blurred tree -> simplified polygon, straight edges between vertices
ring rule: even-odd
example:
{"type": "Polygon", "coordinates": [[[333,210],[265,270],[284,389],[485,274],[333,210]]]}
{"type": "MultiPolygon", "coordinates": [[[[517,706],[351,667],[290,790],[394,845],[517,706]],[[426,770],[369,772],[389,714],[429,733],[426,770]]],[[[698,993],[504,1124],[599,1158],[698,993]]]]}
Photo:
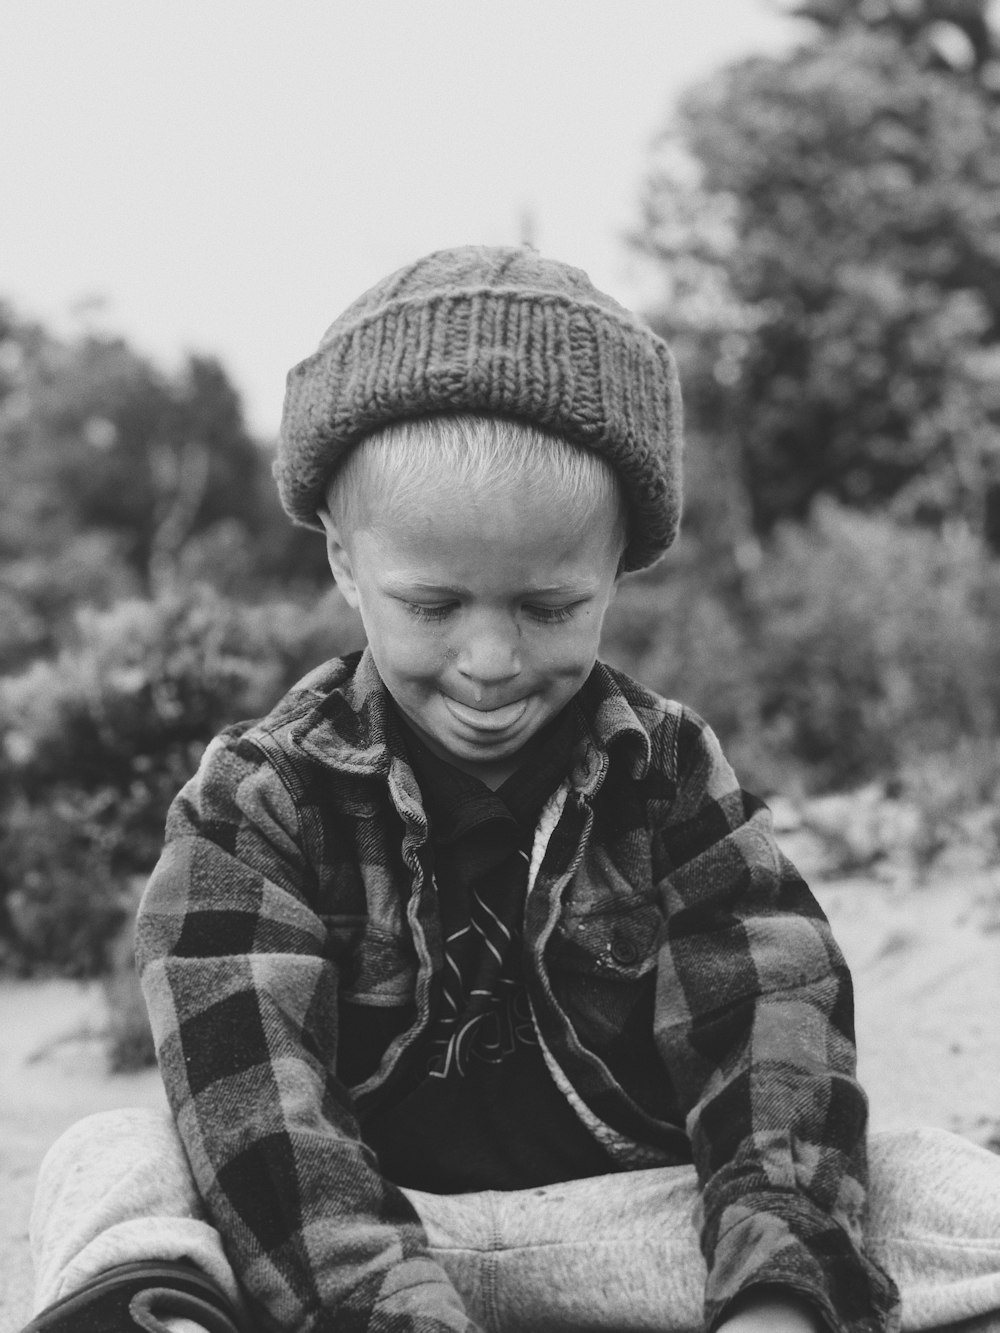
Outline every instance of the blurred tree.
{"type": "Polygon", "coordinates": [[[359,648],[364,642],[358,619],[333,592],[307,608],[287,600],[249,606],[202,585],[163,592],[155,599],[123,599],[107,610],[81,609],[60,653],[0,678],[0,967],[51,964],[83,974],[101,968],[116,925],[132,905],[134,882],[149,873],[161,849],[168,803],[195,769],[204,746],[224,724],[266,713],[290,684],[323,658],[359,648]]]}
{"type": "Polygon", "coordinates": [[[694,436],[711,441],[708,477],[730,481],[693,490],[692,522],[710,531],[766,531],[781,517],[803,518],[820,493],[861,509],[891,505],[899,517],[938,523],[960,516],[1000,548],[1000,125],[995,49],[983,3],[819,0],[792,8],[814,19],[811,38],[782,58],[759,58],[733,65],[689,94],[675,128],[663,136],[645,192],[636,243],[652,260],[664,284],[654,321],[679,350],[694,436]],[[739,514],[739,493],[749,495],[749,513],[739,514]]]}
{"type": "Polygon", "coordinates": [[[291,527],[278,502],[267,451],[247,433],[237,392],[218,361],[191,356],[180,372],[167,377],[120,339],[89,335],[65,342],[0,305],[0,709],[0,968],[51,965],[83,973],[102,967],[114,927],[132,903],[134,885],[152,866],[161,844],[165,809],[213,733],[225,722],[266,711],[286,686],[324,656],[360,645],[364,637],[347,609],[315,594],[331,589],[321,537],[291,527]]]}
{"type": "Polygon", "coordinates": [[[88,335],[67,343],[0,306],[0,465],[5,479],[0,501],[0,602],[19,614],[17,641],[0,638],[0,669],[15,667],[51,641],[51,628],[78,604],[108,605],[126,594],[163,591],[190,578],[216,583],[216,572],[232,594],[251,598],[283,577],[315,586],[325,576],[322,544],[317,538],[310,547],[291,530],[274,495],[268,452],[247,432],[237,391],[217,359],[192,355],[179,373],[168,378],[120,339],[88,335]]]}
{"type": "Polygon", "coordinates": [[[998,41],[989,23],[990,0],[792,0],[783,7],[792,15],[810,20],[829,32],[842,32],[847,29],[857,28],[890,33],[908,47],[916,62],[932,68],[969,71],[988,87],[997,88],[998,41]]]}

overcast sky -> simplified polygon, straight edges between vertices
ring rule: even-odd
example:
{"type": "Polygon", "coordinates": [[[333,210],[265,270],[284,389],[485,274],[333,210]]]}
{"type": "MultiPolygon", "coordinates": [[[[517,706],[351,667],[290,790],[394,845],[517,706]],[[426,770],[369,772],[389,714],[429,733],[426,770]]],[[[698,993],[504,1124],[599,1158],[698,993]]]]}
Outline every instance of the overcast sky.
{"type": "Polygon", "coordinates": [[[169,370],[188,349],[220,355],[242,392],[251,426],[265,436],[277,429],[285,371],[311,351],[330,320],[367,286],[401,264],[439,247],[472,242],[517,243],[529,213],[539,250],[585,268],[597,284],[628,304],[641,304],[641,284],[621,237],[634,220],[650,143],[684,88],[735,57],[785,48],[801,31],[768,0],[205,0],[0,0],[0,299],[64,332],[88,324],[121,334],[169,370]]]}

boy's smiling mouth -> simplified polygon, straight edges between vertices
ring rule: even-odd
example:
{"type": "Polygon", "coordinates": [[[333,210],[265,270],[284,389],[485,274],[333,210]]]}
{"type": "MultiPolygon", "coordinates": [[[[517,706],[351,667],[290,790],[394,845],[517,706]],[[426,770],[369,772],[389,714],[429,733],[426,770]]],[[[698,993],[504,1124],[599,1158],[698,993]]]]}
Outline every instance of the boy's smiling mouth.
{"type": "Polygon", "coordinates": [[[450,714],[459,722],[473,730],[483,732],[502,732],[517,724],[523,718],[528,706],[528,697],[524,697],[511,703],[492,709],[482,709],[463,704],[446,694],[442,694],[442,699],[450,714]]]}

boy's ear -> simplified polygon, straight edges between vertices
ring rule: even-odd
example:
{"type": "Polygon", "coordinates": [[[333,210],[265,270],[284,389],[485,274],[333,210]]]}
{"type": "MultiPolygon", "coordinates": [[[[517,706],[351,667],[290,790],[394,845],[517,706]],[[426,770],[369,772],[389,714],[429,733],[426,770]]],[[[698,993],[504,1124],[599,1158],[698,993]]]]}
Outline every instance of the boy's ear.
{"type": "Polygon", "coordinates": [[[359,594],[353,571],[351,558],[331,515],[327,509],[323,508],[317,512],[326,534],[327,558],[336,584],[349,606],[358,610],[359,602],[359,594]]]}

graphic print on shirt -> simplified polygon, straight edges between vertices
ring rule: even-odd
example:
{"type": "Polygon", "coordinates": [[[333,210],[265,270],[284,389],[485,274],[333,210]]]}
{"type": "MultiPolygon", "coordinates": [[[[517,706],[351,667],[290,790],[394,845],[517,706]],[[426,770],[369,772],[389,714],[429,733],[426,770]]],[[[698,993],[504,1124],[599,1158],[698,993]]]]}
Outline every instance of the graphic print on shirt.
{"type": "MultiPolygon", "coordinates": [[[[468,923],[450,933],[445,940],[442,1012],[434,1032],[428,1072],[431,1077],[465,1076],[471,1059],[498,1065],[520,1046],[538,1046],[527,995],[521,976],[520,951],[520,931],[513,913],[507,922],[488,900],[488,890],[481,885],[470,892],[468,923]]],[[[517,895],[505,895],[508,908],[518,902],[517,895]]],[[[517,855],[529,862],[528,852],[518,848],[517,855]]]]}

